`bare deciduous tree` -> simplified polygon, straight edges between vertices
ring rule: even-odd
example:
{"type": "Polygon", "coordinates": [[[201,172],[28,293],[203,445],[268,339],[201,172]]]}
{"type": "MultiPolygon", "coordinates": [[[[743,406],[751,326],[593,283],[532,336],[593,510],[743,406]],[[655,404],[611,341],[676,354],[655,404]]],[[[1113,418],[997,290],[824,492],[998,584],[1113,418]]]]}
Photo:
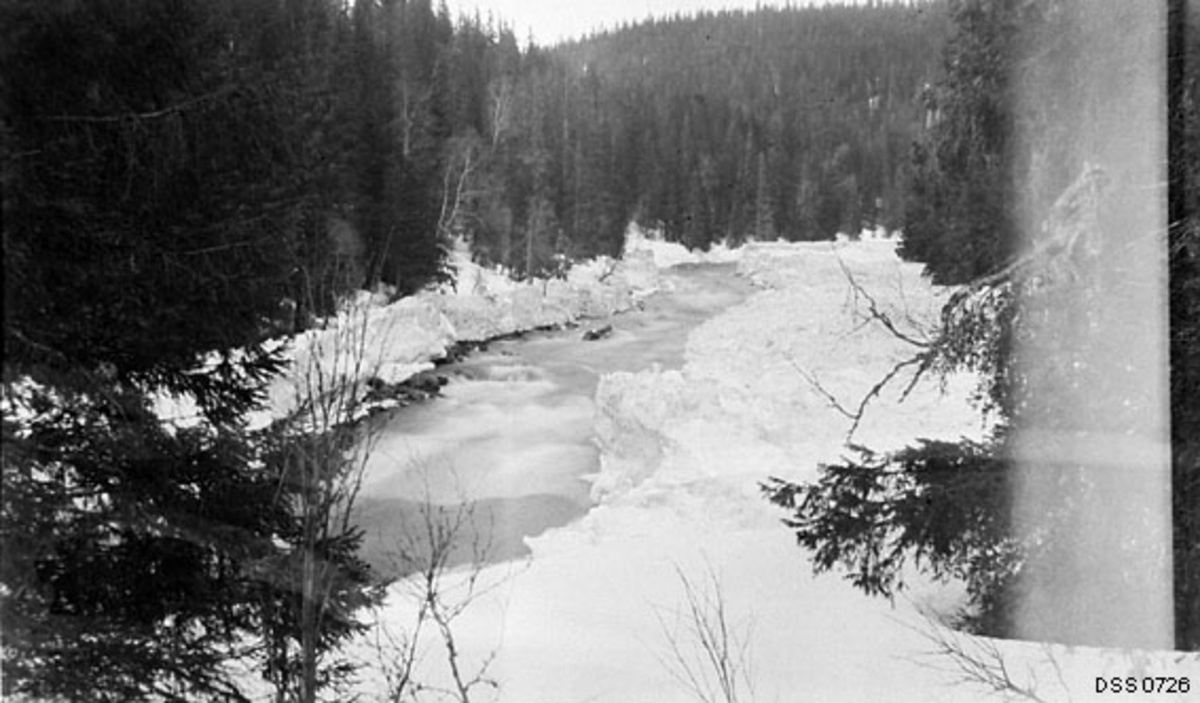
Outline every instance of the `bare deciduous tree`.
{"type": "Polygon", "coordinates": [[[292,377],[298,405],[277,427],[277,448],[273,455],[280,475],[279,499],[287,501],[296,518],[295,534],[288,536],[289,550],[283,561],[264,570],[283,599],[275,602],[264,612],[264,632],[267,642],[267,676],[276,689],[276,701],[295,699],[308,703],[315,701],[319,691],[350,671],[343,663],[329,664],[323,660],[347,638],[363,628],[355,613],[381,599],[383,589],[371,583],[367,568],[356,556],[359,532],[350,519],[362,483],[366,464],[378,438],[378,428],[362,420],[364,387],[377,369],[371,368],[387,341],[389,330],[372,327],[369,304],[352,304],[332,326],[306,337],[310,344],[299,351],[292,377]]]}
{"type": "Polygon", "coordinates": [[[752,621],[740,623],[733,619],[720,579],[709,564],[702,581],[697,582],[690,578],[677,566],[676,573],[683,591],[683,603],[667,616],[658,615],[660,630],[667,645],[667,653],[658,655],[660,662],[670,675],[700,703],[736,703],[753,700],[754,692],[751,674],[751,643],[752,621]]]}
{"type": "Polygon", "coordinates": [[[442,175],[441,196],[437,226],[439,235],[447,239],[461,233],[464,228],[464,220],[468,218],[468,206],[470,198],[479,194],[471,188],[484,157],[479,154],[478,139],[474,137],[459,137],[450,142],[442,175]]]}

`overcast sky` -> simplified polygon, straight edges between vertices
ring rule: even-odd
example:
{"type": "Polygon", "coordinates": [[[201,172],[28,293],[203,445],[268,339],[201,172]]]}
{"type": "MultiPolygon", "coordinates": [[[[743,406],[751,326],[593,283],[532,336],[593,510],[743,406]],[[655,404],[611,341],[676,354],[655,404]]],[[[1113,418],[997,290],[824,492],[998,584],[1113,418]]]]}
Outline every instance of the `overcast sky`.
{"type": "Polygon", "coordinates": [[[548,45],[564,39],[577,38],[597,29],[617,26],[623,21],[637,21],[652,16],[658,17],[675,13],[734,8],[752,9],[758,4],[773,6],[823,4],[826,0],[780,0],[763,2],[754,0],[447,0],[447,4],[456,16],[460,11],[469,12],[478,7],[485,19],[488,11],[513,28],[522,45],[531,32],[537,45],[548,45]]]}

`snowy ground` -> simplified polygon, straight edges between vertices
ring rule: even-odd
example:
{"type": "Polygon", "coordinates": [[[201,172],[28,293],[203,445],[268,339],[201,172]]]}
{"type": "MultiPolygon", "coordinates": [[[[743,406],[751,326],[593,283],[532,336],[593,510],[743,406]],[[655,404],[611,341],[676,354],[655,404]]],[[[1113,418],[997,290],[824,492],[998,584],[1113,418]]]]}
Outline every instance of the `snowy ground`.
{"type": "MultiPolygon", "coordinates": [[[[1063,648],[966,638],[927,623],[919,609],[949,612],[961,599],[957,588],[924,584],[893,604],[861,595],[835,574],[813,577],[810,563],[759,492],[758,483],[771,475],[799,481],[814,476],[817,462],[838,458],[850,423],[808,379],[846,403],[861,396],[909,349],[875,324],[863,324],[864,301],[854,298],[839,260],[896,320],[904,320],[915,333],[932,319],[945,296],[920,279],[915,266],[899,263],[890,241],[829,245],[760,244],[716,258],[740,258],[739,271],[763,288],[746,303],[709,321],[691,333],[683,368],[607,375],[597,391],[596,432],[602,467],[593,480],[594,507],[581,521],[528,540],[533,554],[526,562],[489,566],[475,585],[486,587],[453,624],[458,663],[468,675],[490,660],[488,675],[499,687],[476,687],[471,700],[562,703],[703,700],[686,684],[689,667],[702,689],[714,670],[701,662],[682,578],[689,581],[702,612],[713,614],[718,587],[732,647],[743,652],[738,701],[961,701],[988,698],[987,689],[959,682],[961,673],[948,658],[933,655],[935,638],[953,638],[979,661],[1005,661],[1014,683],[1034,689],[1045,700],[1112,700],[1113,694],[1096,693],[1096,676],[1188,676],[1200,688],[1200,657],[1063,648]]],[[[870,409],[854,440],[877,449],[897,448],[917,437],[981,436],[984,425],[965,401],[972,379],[952,379],[943,396],[932,379],[897,405],[898,385],[870,409]]],[[[417,675],[429,685],[450,687],[447,659],[430,628],[417,675]]],[[[650,258],[660,266],[696,260],[691,254],[643,240],[632,247],[641,276],[653,281],[644,264],[650,258]]],[[[414,603],[400,583],[379,618],[394,635],[413,623],[414,603]]],[[[358,653],[366,663],[364,692],[369,700],[385,697],[379,653],[368,646],[358,653]]],[[[465,571],[446,584],[446,599],[462,598],[465,571]]],[[[1134,700],[1187,700],[1188,695],[1139,695],[1134,700]]]]}

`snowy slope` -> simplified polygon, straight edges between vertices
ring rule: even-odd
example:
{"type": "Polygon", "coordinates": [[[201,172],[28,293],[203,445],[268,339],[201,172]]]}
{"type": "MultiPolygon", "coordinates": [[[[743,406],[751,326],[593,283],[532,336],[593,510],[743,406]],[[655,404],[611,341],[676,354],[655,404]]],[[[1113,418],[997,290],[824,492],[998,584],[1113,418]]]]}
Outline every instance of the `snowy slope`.
{"type": "MultiPolygon", "coordinates": [[[[739,701],[967,701],[988,698],[986,689],[964,683],[948,658],[932,656],[933,637],[961,637],[927,623],[918,608],[947,612],[961,599],[957,587],[918,586],[895,604],[864,597],[833,573],[813,578],[810,563],[757,490],[768,475],[798,480],[814,476],[818,461],[837,459],[850,424],[808,378],[847,404],[862,395],[908,351],[905,344],[862,318],[863,305],[846,282],[843,264],[889,314],[915,332],[932,320],[945,295],[920,279],[916,267],[899,262],[889,241],[841,245],[752,245],[741,253],[739,270],[764,288],[745,304],[710,320],[691,334],[684,368],[606,375],[597,391],[596,429],[602,465],[593,482],[594,509],[578,522],[529,540],[533,555],[526,564],[487,567],[480,580],[495,587],[467,608],[455,628],[460,663],[469,669],[494,656],[490,671],[499,689],[476,689],[476,700],[559,703],[701,700],[681,682],[678,654],[702,673],[688,618],[678,616],[687,603],[681,576],[691,582],[701,602],[719,586],[733,643],[744,646],[746,678],[739,701]]],[[[1200,684],[1200,660],[1163,653],[1138,655],[961,638],[961,647],[987,661],[993,652],[1004,659],[1016,684],[1033,687],[1046,700],[1112,700],[1094,691],[1096,675],[1187,675],[1200,684]]],[[[984,424],[966,402],[972,379],[951,379],[944,396],[933,379],[922,383],[903,405],[895,402],[900,386],[886,392],[868,413],[854,440],[879,449],[898,447],[916,437],[981,436],[984,424]]],[[[413,606],[399,588],[380,617],[395,629],[411,621],[413,606]]],[[[426,682],[448,684],[444,654],[431,643],[420,672],[426,682]]],[[[695,261],[678,251],[652,255],[659,264],[695,261]]],[[[381,681],[366,681],[368,697],[381,696],[381,681]]],[[[1178,695],[1140,696],[1136,700],[1186,700],[1178,695]]]]}

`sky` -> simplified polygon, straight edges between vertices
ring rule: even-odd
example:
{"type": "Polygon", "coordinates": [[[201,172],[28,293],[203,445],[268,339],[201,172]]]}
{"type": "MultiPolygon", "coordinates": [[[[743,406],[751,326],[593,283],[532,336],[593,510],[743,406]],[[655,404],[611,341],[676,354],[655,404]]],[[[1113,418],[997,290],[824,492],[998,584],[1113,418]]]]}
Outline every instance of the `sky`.
{"type": "Polygon", "coordinates": [[[597,29],[614,27],[625,21],[639,21],[651,16],[660,17],[680,12],[689,13],[701,10],[752,9],[757,5],[797,5],[822,4],[827,0],[793,0],[789,3],[784,0],[771,1],[755,0],[448,0],[447,4],[455,16],[460,12],[472,13],[477,7],[485,18],[489,11],[512,28],[522,44],[530,35],[538,45],[546,46],[564,40],[581,37],[597,29]]]}

